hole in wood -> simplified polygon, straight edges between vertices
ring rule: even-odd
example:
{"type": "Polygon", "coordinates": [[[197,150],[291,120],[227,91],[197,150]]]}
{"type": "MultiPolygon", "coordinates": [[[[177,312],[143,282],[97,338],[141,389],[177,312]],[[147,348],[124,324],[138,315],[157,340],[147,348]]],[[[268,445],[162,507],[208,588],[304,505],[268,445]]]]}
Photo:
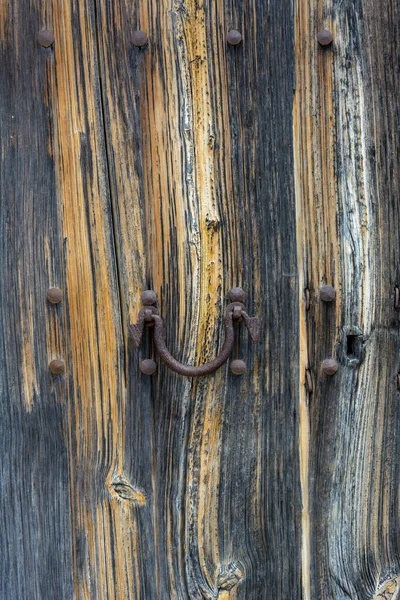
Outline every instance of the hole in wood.
{"type": "Polygon", "coordinates": [[[355,335],[347,335],[347,341],[346,352],[347,356],[351,357],[355,357],[357,354],[356,348],[357,336],[355,335]]]}
{"type": "Polygon", "coordinates": [[[355,368],[359,366],[364,359],[364,350],[365,340],[362,332],[357,326],[345,327],[340,337],[340,342],[336,349],[339,362],[350,367],[355,368]]]}

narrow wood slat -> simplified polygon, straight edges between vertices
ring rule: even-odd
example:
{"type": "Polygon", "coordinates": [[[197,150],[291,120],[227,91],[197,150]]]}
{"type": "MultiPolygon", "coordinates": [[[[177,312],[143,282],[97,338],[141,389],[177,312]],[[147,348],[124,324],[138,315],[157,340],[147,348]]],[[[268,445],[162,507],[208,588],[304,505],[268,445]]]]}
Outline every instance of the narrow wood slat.
{"type": "Polygon", "coordinates": [[[101,95],[95,7],[91,0],[68,3],[61,0],[53,3],[52,19],[55,35],[55,64],[49,93],[54,111],[55,167],[65,251],[65,274],[68,312],[67,347],[69,439],[68,443],[71,492],[75,598],[83,599],[130,598],[137,549],[136,526],[132,513],[137,503],[143,502],[143,494],[121,470],[123,439],[123,417],[125,400],[124,355],[117,268],[114,253],[113,220],[111,208],[101,95]]]}
{"type": "Polygon", "coordinates": [[[310,563],[310,572],[302,575],[306,598],[372,598],[379,587],[390,598],[397,590],[391,579],[399,573],[398,524],[398,466],[399,414],[396,375],[398,371],[399,337],[398,316],[393,307],[394,289],[399,277],[398,131],[399,103],[398,47],[393,42],[398,36],[400,21],[397,3],[387,0],[379,5],[370,0],[355,2],[296,2],[296,49],[295,148],[300,220],[299,256],[304,262],[301,287],[310,289],[312,301],[301,343],[304,362],[313,371],[315,392],[310,398],[309,410],[302,411],[301,434],[304,449],[303,490],[310,497],[309,514],[303,516],[303,523],[311,522],[310,539],[303,538],[303,564],[310,563]],[[319,299],[319,285],[328,283],[337,289],[337,301],[327,305],[319,299]],[[331,378],[321,372],[321,361],[331,355],[339,361],[339,371],[331,378]],[[333,32],[333,46],[322,50],[316,39],[317,32],[324,27],[333,32]],[[355,352],[348,347],[348,335],[355,336],[355,352]],[[307,438],[310,431],[309,457],[307,438]]]}
{"type": "Polygon", "coordinates": [[[64,358],[66,323],[63,305],[50,305],[46,298],[48,288],[56,286],[64,289],[63,242],[58,216],[59,209],[54,168],[54,118],[49,91],[55,61],[54,50],[41,48],[37,39],[39,31],[51,25],[48,12],[37,2],[7,2],[0,5],[0,34],[1,56],[0,83],[1,158],[0,165],[0,270],[1,274],[0,297],[0,446],[1,462],[0,485],[1,522],[0,547],[0,597],[5,599],[73,597],[73,569],[68,444],[68,406],[64,376],[51,376],[48,366],[50,360],[64,358]]]}
{"type": "Polygon", "coordinates": [[[121,419],[124,396],[124,355],[116,268],[100,93],[94,3],[60,1],[45,4],[16,2],[1,6],[1,36],[4,57],[0,101],[2,120],[2,233],[2,341],[3,389],[1,442],[5,450],[2,499],[6,508],[2,523],[2,598],[91,598],[130,597],[125,595],[136,553],[135,524],[131,517],[133,505],[144,501],[140,491],[120,474],[121,419]],[[55,43],[52,48],[40,48],[36,37],[42,28],[54,29],[55,43]],[[64,300],[59,306],[50,306],[46,300],[47,289],[57,284],[63,290],[64,300]],[[62,358],[66,365],[65,375],[55,377],[49,373],[48,364],[52,358],[62,358]],[[111,529],[112,513],[119,514],[117,531],[111,529]]]}

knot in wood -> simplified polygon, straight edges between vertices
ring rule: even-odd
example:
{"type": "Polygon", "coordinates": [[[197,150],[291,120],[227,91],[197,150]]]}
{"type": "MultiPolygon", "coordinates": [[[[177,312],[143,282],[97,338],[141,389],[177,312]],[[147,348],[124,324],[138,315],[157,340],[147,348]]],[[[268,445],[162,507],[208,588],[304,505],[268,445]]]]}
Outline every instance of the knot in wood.
{"type": "Polygon", "coordinates": [[[236,587],[243,578],[244,576],[243,570],[237,565],[233,562],[226,565],[221,565],[217,577],[217,586],[219,590],[224,590],[229,591],[236,587]]]}

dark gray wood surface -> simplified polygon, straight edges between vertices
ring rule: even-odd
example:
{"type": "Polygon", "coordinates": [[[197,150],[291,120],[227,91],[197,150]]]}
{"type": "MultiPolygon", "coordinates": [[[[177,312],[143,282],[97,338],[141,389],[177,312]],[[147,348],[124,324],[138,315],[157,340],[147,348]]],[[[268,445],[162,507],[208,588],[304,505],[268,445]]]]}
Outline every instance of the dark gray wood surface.
{"type": "Polygon", "coordinates": [[[0,447],[0,600],[134,600],[249,600],[396,599],[400,591],[398,532],[399,511],[398,314],[394,307],[394,288],[400,284],[398,169],[399,10],[394,0],[345,2],[232,2],[149,0],[16,1],[0,4],[0,124],[1,128],[0,229],[0,447]],[[236,378],[227,365],[211,376],[191,379],[171,373],[156,357],[149,335],[139,350],[129,341],[128,326],[136,321],[143,289],[155,289],[170,352],[183,363],[199,365],[215,357],[223,342],[223,314],[233,285],[246,289],[248,313],[262,317],[261,341],[253,345],[243,327],[234,357],[246,360],[247,374],[236,378]],[[152,378],[139,373],[139,360],[154,356],[159,366],[152,378]],[[323,50],[315,37],[324,26],[333,31],[333,44],[323,50]],[[318,292],[323,283],[336,287],[336,302],[323,303],[318,292]],[[321,362],[334,357],[340,369],[332,378],[321,373],[321,362]],[[46,49],[37,42],[41,29],[54,30],[55,44],[46,49]],[[53,285],[62,289],[63,302],[52,306],[45,297],[53,285]],[[140,29],[148,33],[148,46],[134,47],[133,32],[140,29]],[[51,359],[63,360],[66,372],[54,376],[48,368],[51,359]],[[227,45],[227,32],[234,28],[243,34],[237,47],[227,45]],[[312,394],[306,389],[306,368],[313,382],[312,394]],[[305,308],[305,288],[310,293],[310,311],[305,308]]]}
{"type": "Polygon", "coordinates": [[[63,378],[53,378],[48,369],[50,354],[57,358],[63,345],[65,316],[59,307],[49,305],[46,300],[47,289],[55,285],[63,287],[64,278],[62,236],[60,229],[54,165],[54,121],[48,94],[49,80],[54,69],[54,53],[41,48],[37,42],[37,35],[43,24],[37,5],[30,11],[27,3],[14,3],[0,6],[1,56],[0,81],[1,157],[0,170],[0,264],[1,277],[0,294],[0,391],[0,448],[1,461],[0,484],[1,526],[0,541],[0,597],[5,600],[43,598],[73,598],[71,507],[69,474],[67,406],[63,378]]]}
{"type": "Polygon", "coordinates": [[[314,394],[309,397],[309,406],[300,428],[302,441],[309,434],[309,451],[306,475],[309,499],[309,578],[305,580],[308,597],[322,599],[397,598],[399,594],[399,444],[400,420],[397,375],[399,371],[399,314],[394,305],[395,286],[399,286],[399,83],[399,5],[392,1],[361,0],[356,2],[296,3],[296,52],[297,86],[295,114],[296,163],[299,175],[296,193],[301,205],[299,212],[302,230],[300,287],[309,288],[311,300],[301,344],[314,380],[314,394]],[[324,49],[309,41],[323,26],[333,32],[333,45],[324,49]],[[324,283],[336,288],[336,300],[328,304],[321,300],[318,289],[324,283]],[[338,361],[338,372],[330,377],[321,372],[322,360],[331,357],[338,361]]]}

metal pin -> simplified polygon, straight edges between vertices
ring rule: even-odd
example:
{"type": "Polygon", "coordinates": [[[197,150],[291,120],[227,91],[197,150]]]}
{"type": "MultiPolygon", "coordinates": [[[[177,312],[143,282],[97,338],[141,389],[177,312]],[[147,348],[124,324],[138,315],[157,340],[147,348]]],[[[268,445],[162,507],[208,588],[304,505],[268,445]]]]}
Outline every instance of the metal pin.
{"type": "Polygon", "coordinates": [[[339,366],[337,361],[335,359],[330,358],[326,359],[322,362],[322,370],[326,375],[331,376],[335,374],[338,370],[339,366]]]}
{"type": "Polygon", "coordinates": [[[47,48],[53,45],[55,41],[55,39],[53,31],[49,30],[43,30],[39,32],[38,37],[39,44],[43,47],[47,48]]]}
{"type": "Polygon", "coordinates": [[[62,300],[63,296],[62,291],[57,287],[53,287],[55,288],[50,288],[47,293],[47,297],[48,301],[52,304],[59,304],[62,300]]]}
{"type": "Polygon", "coordinates": [[[147,35],[144,31],[138,30],[133,33],[132,39],[132,43],[136,46],[139,47],[143,47],[147,45],[148,43],[148,37],[147,35]]]}
{"type": "Polygon", "coordinates": [[[236,30],[230,30],[227,35],[227,43],[230,45],[234,46],[239,44],[242,40],[242,36],[240,32],[236,30]]]}
{"type": "Polygon", "coordinates": [[[328,46],[332,43],[333,39],[333,33],[326,29],[322,29],[317,35],[317,39],[320,45],[323,46],[328,46]]]}
{"type": "Polygon", "coordinates": [[[59,360],[52,360],[49,365],[49,368],[52,373],[57,375],[63,373],[65,370],[65,364],[63,361],[59,360]]]}
{"type": "Polygon", "coordinates": [[[306,369],[305,373],[306,375],[306,387],[309,394],[312,394],[313,392],[313,382],[311,374],[310,369],[306,369]]]}
{"type": "Polygon", "coordinates": [[[307,312],[310,310],[310,292],[309,288],[306,288],[305,291],[305,308],[307,312]]]}
{"type": "Polygon", "coordinates": [[[235,375],[243,375],[246,371],[247,370],[246,363],[242,360],[237,359],[237,360],[232,361],[231,366],[230,364],[231,369],[231,372],[235,375]]]}
{"type": "Polygon", "coordinates": [[[157,297],[156,293],[152,290],[146,290],[142,293],[141,297],[142,303],[145,306],[150,306],[154,305],[157,301],[157,297]]]}
{"type": "Polygon", "coordinates": [[[235,287],[230,290],[229,295],[230,301],[234,303],[235,302],[241,302],[243,303],[245,301],[246,295],[242,288],[238,287],[235,287]]]}
{"type": "Polygon", "coordinates": [[[320,299],[324,302],[331,302],[335,300],[336,296],[336,292],[334,288],[330,285],[322,285],[319,290],[320,292],[320,299]]]}
{"type": "Polygon", "coordinates": [[[150,359],[146,359],[140,362],[140,370],[143,374],[147,375],[151,375],[155,373],[157,368],[157,365],[154,360],[150,359]]]}

